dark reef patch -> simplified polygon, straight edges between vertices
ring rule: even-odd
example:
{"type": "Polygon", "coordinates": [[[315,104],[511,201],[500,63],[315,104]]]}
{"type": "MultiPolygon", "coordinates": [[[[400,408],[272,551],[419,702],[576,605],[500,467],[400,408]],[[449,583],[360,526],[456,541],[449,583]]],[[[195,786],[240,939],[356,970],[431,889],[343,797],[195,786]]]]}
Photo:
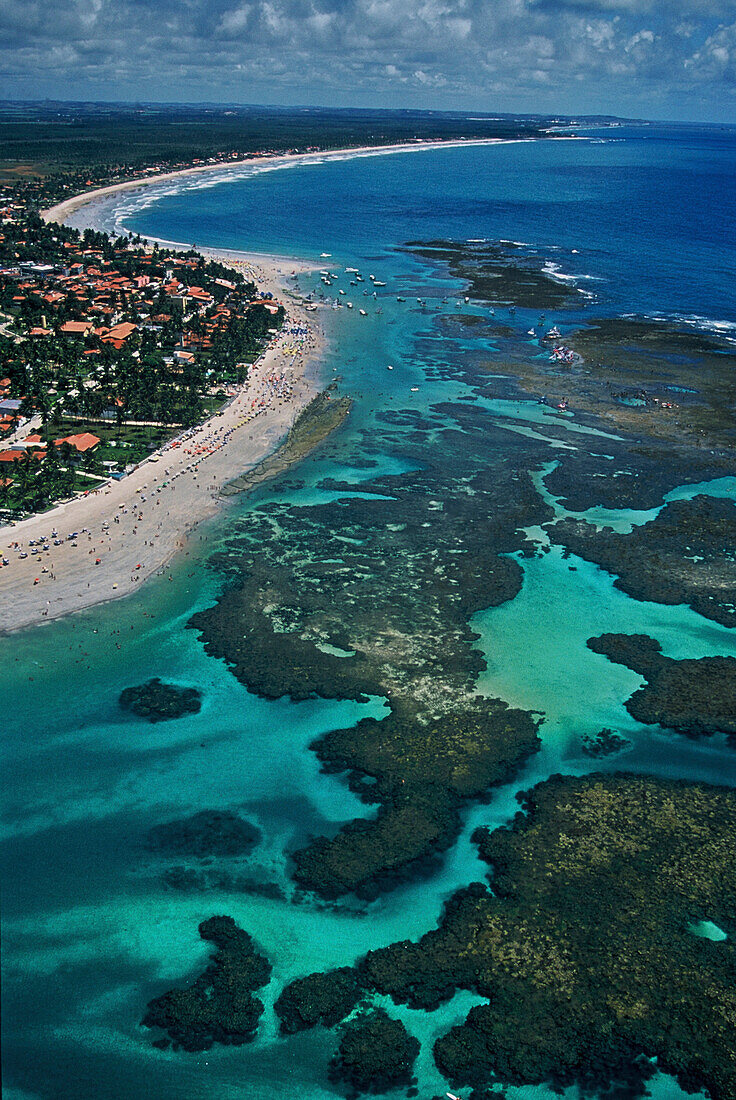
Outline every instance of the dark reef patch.
{"type": "MultiPolygon", "coordinates": [[[[612,440],[601,441],[593,450],[583,449],[565,454],[565,461],[545,476],[545,486],[570,511],[582,511],[593,507],[647,509],[661,506],[667,493],[681,485],[697,483],[728,475],[734,471],[731,457],[705,454],[695,449],[669,447],[659,443],[642,444],[628,438],[623,443],[612,440]]],[[[549,433],[545,424],[545,435],[549,433]]]]}
{"type": "Polygon", "coordinates": [[[359,1015],[344,1026],[338,1049],[331,1068],[335,1078],[346,1083],[358,1093],[382,1093],[411,1083],[411,1073],[420,1048],[419,1042],[409,1034],[401,1022],[392,1018],[381,1008],[359,1015]]]}
{"type": "Polygon", "coordinates": [[[348,966],[322,973],[314,973],[293,981],[285,987],[275,1004],[275,1010],[280,1022],[280,1029],[283,1034],[292,1034],[321,1024],[330,1028],[345,1019],[353,1010],[364,993],[355,971],[348,966]]]}
{"type": "MultiPolygon", "coordinates": [[[[142,1024],[147,1027],[164,1029],[175,1047],[191,1052],[207,1050],[215,1043],[226,1045],[240,1045],[253,1039],[264,1008],[262,1002],[253,996],[251,992],[269,983],[271,967],[266,958],[257,951],[250,935],[238,927],[230,916],[216,916],[199,924],[200,937],[217,945],[217,950],[205,972],[185,989],[173,989],[149,1002],[142,1024]]],[[[168,1045],[165,1040],[156,1040],[156,1046],[168,1045]]]]}
{"type": "Polygon", "coordinates": [[[531,309],[561,309],[580,306],[581,298],[577,289],[553,278],[544,269],[544,260],[512,242],[505,241],[487,242],[458,242],[450,240],[435,240],[426,242],[410,242],[404,247],[413,254],[437,264],[445,264],[451,276],[466,281],[466,294],[474,299],[531,309]]]}
{"type": "Polygon", "coordinates": [[[163,682],[157,676],[140,685],[132,686],[123,690],[118,698],[122,708],[150,721],[155,722],[179,718],[186,714],[199,712],[201,708],[201,694],[196,688],[182,688],[163,682]]]}
{"type": "Polygon", "coordinates": [[[315,747],[326,769],[349,772],[351,785],[368,801],[380,803],[376,819],[352,822],[332,838],[320,837],[294,856],[298,884],[330,898],[352,891],[369,898],[408,875],[422,872],[457,836],[460,804],[509,777],[515,767],[539,747],[535,722],[529,714],[475,695],[476,676],[486,665],[467,620],[475,611],[513,598],[520,589],[522,570],[508,555],[527,546],[521,527],[550,517],[526,474],[518,474],[510,462],[492,471],[480,469],[476,451],[489,446],[482,432],[443,431],[441,466],[376,479],[361,486],[366,496],[306,507],[268,506],[248,514],[226,549],[213,562],[232,582],[214,606],[192,617],[208,652],[227,661],[243,684],[267,697],[364,699],[380,695],[390,700],[390,712],[382,722],[372,720],[326,735],[315,747]],[[463,476],[451,476],[454,463],[462,463],[463,476]]]}
{"type": "Polygon", "coordinates": [[[261,837],[259,830],[232,811],[204,810],[188,817],[160,824],[150,829],[147,835],[147,845],[150,849],[169,855],[186,855],[203,858],[213,856],[237,856],[249,853],[261,837]]]}
{"type": "Polygon", "coordinates": [[[647,684],[635,692],[626,703],[627,710],[639,722],[665,726],[692,738],[722,733],[727,735],[731,744],[736,748],[736,657],[720,657],[677,660],[663,656],[659,642],[646,635],[605,634],[587,641],[589,648],[639,673],[646,678],[647,684]]]}
{"type": "Polygon", "coordinates": [[[595,735],[582,737],[582,747],[585,754],[593,758],[600,758],[618,754],[631,744],[629,740],[609,728],[603,728],[595,735]]]}
{"type": "MultiPolygon", "coordinates": [[[[550,402],[565,396],[576,415],[592,415],[599,419],[600,426],[623,438],[630,455],[649,453],[662,463],[665,477],[668,464],[676,471],[711,470],[710,477],[733,472],[732,452],[736,436],[732,381],[736,354],[732,343],[659,321],[605,318],[592,320],[588,326],[563,337],[577,355],[571,364],[561,364],[544,356],[514,356],[509,373],[526,392],[549,395],[550,402]]],[[[688,480],[705,480],[705,472],[699,477],[680,477],[673,484],[688,480]]],[[[487,368],[498,372],[498,362],[488,361],[487,368]]],[[[572,477],[569,486],[574,494],[577,481],[572,477]]],[[[575,502],[573,508],[586,507],[575,502]]]]}
{"type": "Polygon", "coordinates": [[[313,746],[328,771],[348,771],[352,788],[366,801],[381,803],[376,820],[354,820],[332,839],[320,838],[294,854],[296,882],[330,899],[351,891],[362,897],[373,898],[382,890],[433,866],[433,858],[452,844],[459,828],[459,807],[463,800],[482,797],[489,788],[508,779],[536,747],[535,724],[527,713],[509,708],[501,700],[467,699],[462,709],[450,710],[437,720],[430,720],[404,700],[397,700],[384,720],[364,719],[351,728],[329,732],[313,746]]]}
{"type": "Polygon", "coordinates": [[[253,895],[278,900],[287,901],[287,895],[278,882],[272,881],[249,874],[242,874],[219,866],[203,868],[177,864],[164,869],[161,874],[161,880],[169,889],[184,893],[202,893],[214,890],[253,895]]]}
{"type": "MultiPolygon", "coordinates": [[[[435,1043],[438,1068],[453,1082],[482,1089],[495,1081],[524,1086],[548,1081],[561,1087],[578,1082],[584,1095],[641,1096],[656,1057],[658,1070],[674,1075],[687,1091],[709,1090],[715,1100],[729,1100],[736,1088],[732,1020],[736,954],[731,937],[736,927],[736,851],[731,840],[736,826],[736,794],[731,789],[624,774],[577,777],[555,776],[523,795],[524,809],[509,827],[477,831],[474,837],[483,859],[491,865],[492,894],[479,882],[459,892],[447,903],[438,927],[415,942],[405,940],[367,954],[354,969],[366,997],[377,992],[416,1009],[434,1010],[463,988],[488,999],[435,1043]],[[731,935],[717,944],[690,934],[692,924],[711,919],[731,935]]],[[[287,986],[281,998],[298,1003],[301,990],[287,986]]]]}
{"type": "Polygon", "coordinates": [[[630,534],[618,534],[609,529],[597,530],[593,524],[565,519],[554,526],[554,539],[579,556],[618,576],[614,585],[636,599],[667,604],[688,604],[696,612],[727,627],[736,627],[736,506],[729,499],[697,496],[691,500],[671,502],[664,507],[652,521],[634,528],[630,534]]]}

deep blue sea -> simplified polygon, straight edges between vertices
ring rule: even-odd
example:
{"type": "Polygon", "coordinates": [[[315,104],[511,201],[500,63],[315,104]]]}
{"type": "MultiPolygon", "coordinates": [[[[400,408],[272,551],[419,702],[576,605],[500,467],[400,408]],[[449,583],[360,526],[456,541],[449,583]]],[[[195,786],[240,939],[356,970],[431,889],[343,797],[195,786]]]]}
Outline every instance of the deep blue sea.
{"type": "MultiPolygon", "coordinates": [[[[480,388],[470,368],[499,354],[492,341],[448,321],[460,310],[488,317],[488,304],[464,303],[460,282],[404,249],[408,241],[516,241],[554,277],[578,289],[578,306],[545,322],[573,328],[592,314],[661,317],[736,337],[736,128],[651,126],[586,131],[564,140],[325,159],[284,167],[227,169],[126,194],[79,212],[73,221],[201,246],[260,251],[314,261],[339,274],[356,308],[320,311],[329,340],[320,375],[355,400],[348,423],[289,476],[230,506],[198,531],[167,579],[157,577],[123,601],[0,641],[0,681],[5,715],[3,745],[3,1094],[10,1100],[244,1100],[262,1096],[324,1100],[340,1094],[326,1075],[335,1035],[320,1029],[289,1040],[279,1039],[272,1005],[285,980],[353,960],[369,949],[429,930],[451,892],[485,874],[469,836],[479,824],[502,825],[516,812],[515,794],[556,771],[580,774],[591,769],[580,738],[609,726],[631,739],[624,766],[658,775],[736,783],[736,755],[717,739],[694,743],[636,723],[622,705],[642,679],[586,648],[586,638],[607,631],[651,633],[671,657],[736,654],[736,636],[686,607],[636,602],[614,586],[614,577],[554,546],[543,555],[521,559],[525,582],[517,598],[473,617],[488,664],[479,689],[544,715],[541,752],[486,805],[468,809],[461,837],[430,880],[400,887],[375,902],[326,905],[292,897],[286,852],[308,838],[368,812],[339,776],[322,774],[309,744],[322,732],[384,713],[382,698],[362,704],[316,699],[301,703],[261,700],[241,686],[223,663],[206,655],[187,619],[213,602],[223,582],[206,561],[263,508],[277,502],[307,509],[341,496],[333,481],[349,482],[357,495],[366,480],[407,470],[421,461],[409,411],[441,419],[472,395],[476,421],[550,446],[534,472],[541,493],[549,463],[565,460],[565,448],[606,442],[595,428],[495,386],[492,371],[480,388]],[[257,1040],[247,1047],[184,1055],[156,1050],[139,1022],[149,999],[200,972],[208,953],[196,925],[214,913],[229,913],[254,936],[275,967],[257,1040]],[[262,839],[247,863],[248,876],[284,888],[285,898],[249,894],[221,877],[207,890],[173,888],[143,844],[151,825],[210,808],[237,809],[261,828],[262,839]],[[122,688],[154,677],[200,688],[204,698],[201,713],[154,726],[122,713],[116,701],[122,688]],[[350,287],[344,267],[355,267],[387,284],[375,297],[350,287]]],[[[430,1056],[433,1040],[466,1015],[474,997],[463,993],[434,1014],[391,1008],[423,1042],[417,1070],[422,1099],[446,1092],[430,1056]]],[[[593,509],[585,518],[626,531],[657,512],[593,509]]],[[[736,498],[736,477],[673,490],[669,499],[705,492],[736,498]]],[[[662,1075],[649,1086],[657,1100],[682,1100],[684,1092],[662,1075]]],[[[522,309],[501,319],[523,336],[539,315],[522,309]]],[[[511,1100],[551,1100],[552,1092],[542,1087],[507,1090],[511,1100]]],[[[322,290],[317,272],[291,282],[303,294],[322,290]]],[[[616,757],[595,768],[621,767],[616,757]]]]}

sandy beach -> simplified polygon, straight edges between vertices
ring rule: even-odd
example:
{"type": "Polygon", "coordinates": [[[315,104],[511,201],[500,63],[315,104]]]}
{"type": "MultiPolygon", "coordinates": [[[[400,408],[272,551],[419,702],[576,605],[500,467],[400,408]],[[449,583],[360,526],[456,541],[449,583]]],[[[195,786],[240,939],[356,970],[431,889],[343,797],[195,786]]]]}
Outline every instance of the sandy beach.
{"type": "MultiPolygon", "coordinates": [[[[193,528],[221,507],[220,491],[227,482],[251,470],[279,445],[297,415],[317,393],[318,364],[324,339],[315,320],[286,289],[285,280],[292,272],[308,270],[311,265],[285,257],[200,248],[199,253],[239,268],[284,303],[287,313],[282,331],[249,372],[249,378],[227,408],[187,434],[181,445],[169,444],[120,481],[111,480],[93,492],[34,517],[0,528],[0,632],[10,632],[123,596],[136,589],[183,547],[193,528]]],[[[465,141],[435,141],[258,158],[153,175],[76,195],[41,213],[46,222],[65,222],[77,209],[119,192],[142,189],[178,177],[266,163],[381,155],[467,145],[498,144],[499,139],[473,139],[465,141]]],[[[157,243],[184,249],[189,245],[161,240],[157,243]]]]}
{"type": "Polygon", "coordinates": [[[259,156],[237,161],[229,161],[156,174],[96,189],[73,196],[41,213],[43,220],[47,222],[63,222],[81,207],[119,192],[133,191],[178,178],[195,177],[204,173],[255,167],[264,164],[284,163],[289,164],[319,160],[342,159],[349,157],[364,157],[398,153],[419,152],[433,149],[508,143],[508,140],[519,141],[537,140],[531,138],[509,139],[487,138],[453,140],[421,141],[381,146],[365,146],[353,148],[294,154],[279,154],[259,156]]]}
{"type": "Polygon", "coordinates": [[[196,428],[180,434],[120,481],[110,480],[95,491],[20,522],[0,528],[0,580],[0,632],[10,632],[129,594],[160,569],[184,546],[193,528],[221,507],[220,489],[229,481],[253,468],[278,446],[299,412],[317,393],[317,367],[324,340],[313,318],[284,290],[285,277],[310,265],[284,259],[200,250],[251,275],[262,290],[271,291],[285,306],[286,316],[282,330],[251,369],[247,380],[227,407],[196,428]]]}

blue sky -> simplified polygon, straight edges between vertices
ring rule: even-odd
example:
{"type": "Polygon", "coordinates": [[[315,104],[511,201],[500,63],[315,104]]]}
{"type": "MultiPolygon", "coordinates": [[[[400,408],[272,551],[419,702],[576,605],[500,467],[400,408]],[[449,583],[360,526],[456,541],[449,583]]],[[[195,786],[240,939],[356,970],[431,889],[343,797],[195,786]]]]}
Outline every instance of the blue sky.
{"type": "Polygon", "coordinates": [[[61,0],[0,0],[0,98],[195,101],[455,109],[486,112],[609,113],[639,117],[736,122],[736,0],[333,0],[61,0]]]}

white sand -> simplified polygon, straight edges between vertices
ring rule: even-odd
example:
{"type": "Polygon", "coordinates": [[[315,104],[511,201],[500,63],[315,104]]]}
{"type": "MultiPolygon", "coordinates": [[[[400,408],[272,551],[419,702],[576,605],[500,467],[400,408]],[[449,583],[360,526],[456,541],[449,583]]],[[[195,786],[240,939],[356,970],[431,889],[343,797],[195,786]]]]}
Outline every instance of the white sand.
{"type": "Polygon", "coordinates": [[[168,445],[119,482],[112,480],[94,492],[0,530],[0,551],[10,564],[0,567],[0,631],[11,631],[126,595],[163,566],[182,547],[195,525],[220,507],[219,490],[226,482],[253,468],[280,443],[299,411],[317,393],[316,368],[323,344],[314,317],[283,293],[282,278],[295,270],[307,270],[307,265],[287,260],[235,258],[233,252],[219,258],[252,275],[262,290],[269,290],[284,302],[287,313],[284,330],[294,324],[309,327],[309,336],[299,342],[285,330],[250,369],[248,380],[228,407],[196,429],[178,447],[168,445]],[[49,550],[32,556],[29,541],[45,536],[49,550]],[[56,547],[51,532],[56,529],[63,543],[56,547]],[[72,542],[66,537],[75,530],[79,536],[72,542]],[[21,559],[15,543],[29,556],[21,559]]]}
{"type": "MultiPolygon", "coordinates": [[[[231,161],[162,173],[100,188],[74,196],[43,212],[41,216],[45,222],[63,222],[80,207],[119,192],[139,189],[180,177],[195,176],[203,173],[255,166],[266,163],[289,164],[319,160],[340,159],[383,155],[396,153],[419,152],[433,149],[508,143],[508,139],[490,138],[424,141],[382,146],[369,146],[300,154],[283,154],[255,157],[239,161],[231,161]]],[[[510,139],[517,141],[537,140],[530,138],[510,139]]]]}
{"type": "MultiPolygon", "coordinates": [[[[284,350],[294,341],[288,334],[279,337],[250,372],[248,382],[227,409],[198,428],[181,448],[166,447],[157,461],[148,460],[121,481],[111,481],[95,492],[59,506],[46,513],[0,529],[0,552],[10,563],[0,567],[0,632],[9,632],[128,594],[159,569],[183,546],[195,525],[215,512],[220,505],[219,491],[225,483],[253,468],[278,446],[297,414],[316,393],[317,362],[324,342],[314,317],[285,294],[284,277],[295,270],[306,270],[309,265],[287,258],[199,248],[200,253],[230,263],[251,274],[261,289],[273,292],[287,306],[286,329],[292,324],[308,325],[311,332],[305,347],[296,355],[284,350]],[[269,379],[285,373],[292,384],[289,399],[271,396],[259,415],[253,417],[252,401],[269,394],[269,379]],[[29,541],[45,535],[49,550],[32,556],[29,541]],[[52,533],[55,528],[64,543],[54,547],[52,533]],[[78,536],[73,543],[66,536],[76,530],[78,536]],[[15,543],[29,556],[22,559],[15,543]]],[[[281,163],[423,151],[429,149],[500,143],[498,138],[426,142],[253,159],[154,175],[73,196],[41,214],[46,222],[62,222],[82,206],[121,191],[135,190],[177,177],[273,161],[281,163]]],[[[186,250],[190,246],[160,241],[186,250]]]]}

